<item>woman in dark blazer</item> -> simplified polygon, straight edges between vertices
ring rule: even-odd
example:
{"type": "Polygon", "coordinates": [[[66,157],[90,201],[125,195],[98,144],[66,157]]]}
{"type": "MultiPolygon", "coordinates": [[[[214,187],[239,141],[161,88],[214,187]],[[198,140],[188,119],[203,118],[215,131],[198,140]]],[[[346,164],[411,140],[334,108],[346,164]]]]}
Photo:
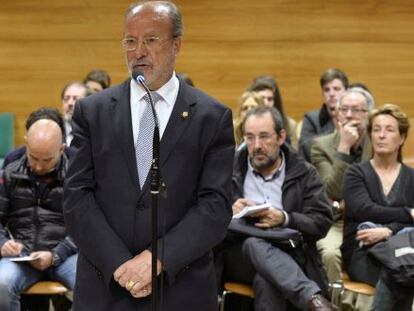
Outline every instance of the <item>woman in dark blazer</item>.
{"type": "Polygon", "coordinates": [[[378,281],[380,277],[381,265],[378,261],[368,256],[368,251],[371,246],[386,239],[407,226],[413,226],[414,212],[414,170],[402,163],[401,149],[406,139],[409,127],[409,122],[407,117],[397,105],[387,104],[373,111],[369,119],[368,129],[372,144],[373,156],[371,160],[352,165],[345,175],[343,196],[346,204],[344,239],[341,249],[345,268],[349,275],[351,280],[365,282],[377,287],[377,294],[374,299],[373,310],[405,310],[411,310],[412,295],[400,297],[393,292],[389,285],[378,281]]]}

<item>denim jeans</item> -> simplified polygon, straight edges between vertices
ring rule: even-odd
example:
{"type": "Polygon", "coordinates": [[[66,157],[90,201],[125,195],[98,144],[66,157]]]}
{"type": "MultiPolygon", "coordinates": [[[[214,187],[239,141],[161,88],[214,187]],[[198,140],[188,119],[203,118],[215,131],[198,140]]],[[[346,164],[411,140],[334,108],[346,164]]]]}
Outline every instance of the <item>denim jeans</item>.
{"type": "Polygon", "coordinates": [[[57,267],[51,267],[44,271],[40,271],[34,268],[30,264],[23,262],[13,262],[6,258],[0,259],[0,311],[20,311],[20,294],[25,291],[28,287],[42,279],[55,280],[62,283],[71,290],[73,290],[75,285],[77,254],[66,259],[62,264],[57,267]]]}

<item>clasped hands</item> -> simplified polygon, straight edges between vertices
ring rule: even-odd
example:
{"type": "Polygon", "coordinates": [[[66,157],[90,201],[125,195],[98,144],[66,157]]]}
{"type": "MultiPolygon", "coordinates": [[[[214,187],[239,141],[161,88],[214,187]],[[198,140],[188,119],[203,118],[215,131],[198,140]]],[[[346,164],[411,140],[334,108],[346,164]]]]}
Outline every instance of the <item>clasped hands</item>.
{"type": "MultiPolygon", "coordinates": [[[[151,263],[152,257],[151,251],[145,250],[133,258],[127,261],[120,266],[115,271],[113,275],[115,281],[119,283],[119,285],[129,291],[133,297],[138,298],[148,297],[151,293],[151,286],[152,284],[151,279],[152,273],[151,269],[152,265],[151,263]]],[[[157,275],[161,274],[162,268],[161,262],[157,259],[157,275]]]]}
{"type": "MultiPolygon", "coordinates": [[[[264,229],[281,226],[285,222],[285,217],[284,213],[280,210],[273,207],[267,209],[256,213],[249,216],[258,220],[255,224],[256,227],[264,229]]],[[[239,213],[243,209],[248,206],[253,206],[257,204],[253,201],[248,199],[242,198],[238,198],[232,206],[233,214],[239,213]]]]}

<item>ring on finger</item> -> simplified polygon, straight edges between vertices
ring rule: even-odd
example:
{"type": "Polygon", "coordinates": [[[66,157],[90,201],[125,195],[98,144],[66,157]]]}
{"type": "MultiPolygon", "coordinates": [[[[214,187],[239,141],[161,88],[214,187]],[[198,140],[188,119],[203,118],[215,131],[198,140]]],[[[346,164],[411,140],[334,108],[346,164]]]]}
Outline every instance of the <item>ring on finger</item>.
{"type": "Polygon", "coordinates": [[[132,289],[133,287],[137,282],[135,282],[131,280],[129,280],[126,284],[126,288],[128,291],[132,289]]]}

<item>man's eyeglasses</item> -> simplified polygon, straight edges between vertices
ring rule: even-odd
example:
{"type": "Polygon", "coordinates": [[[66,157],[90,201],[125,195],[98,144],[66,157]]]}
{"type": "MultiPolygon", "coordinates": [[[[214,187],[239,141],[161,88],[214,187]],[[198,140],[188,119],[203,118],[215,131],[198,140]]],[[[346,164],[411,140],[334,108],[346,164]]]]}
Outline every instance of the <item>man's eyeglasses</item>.
{"type": "Polygon", "coordinates": [[[72,99],[73,101],[77,101],[77,100],[81,99],[81,96],[74,96],[66,95],[68,96],[64,96],[62,99],[63,102],[67,102],[71,100],[72,99]]]}
{"type": "Polygon", "coordinates": [[[263,142],[268,143],[275,134],[275,133],[270,134],[268,133],[263,133],[265,134],[256,135],[248,134],[244,136],[244,140],[245,140],[247,144],[251,144],[255,142],[257,138],[260,141],[258,142],[263,142]]]}
{"type": "MultiPolygon", "coordinates": [[[[162,39],[156,36],[152,36],[150,37],[145,37],[141,42],[141,44],[145,46],[148,49],[153,49],[159,46],[170,39],[162,39]]],[[[131,37],[126,37],[128,38],[124,38],[121,42],[122,46],[125,51],[133,51],[137,49],[140,41],[135,38],[131,37]]]]}
{"type": "Polygon", "coordinates": [[[345,114],[349,111],[351,111],[351,113],[356,115],[365,113],[368,111],[365,109],[353,107],[350,107],[342,106],[338,108],[338,111],[343,114],[345,114]]]}

